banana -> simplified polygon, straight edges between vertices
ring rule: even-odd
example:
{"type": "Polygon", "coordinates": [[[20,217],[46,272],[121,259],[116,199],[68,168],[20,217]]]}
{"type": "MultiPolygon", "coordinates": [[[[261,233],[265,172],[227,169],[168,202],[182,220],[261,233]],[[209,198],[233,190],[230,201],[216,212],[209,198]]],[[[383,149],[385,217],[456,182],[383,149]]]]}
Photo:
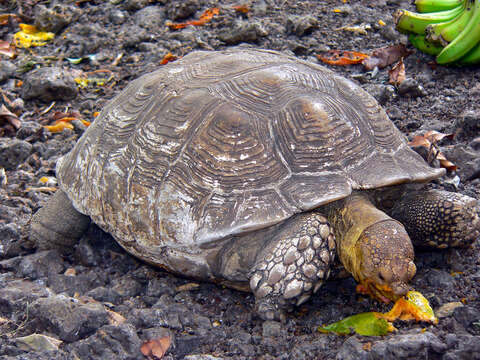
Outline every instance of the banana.
{"type": "Polygon", "coordinates": [[[446,64],[454,62],[458,60],[464,56],[480,42],[480,0],[475,0],[473,6],[473,12],[468,23],[462,31],[438,54],[436,60],[438,64],[446,64]]]}
{"type": "Polygon", "coordinates": [[[435,56],[439,54],[443,48],[442,46],[426,41],[426,37],[424,35],[412,34],[410,35],[409,36],[409,40],[412,45],[419,50],[424,53],[435,56]]]}
{"type": "Polygon", "coordinates": [[[465,9],[464,3],[463,3],[452,9],[443,11],[428,13],[417,13],[402,9],[398,9],[393,16],[396,23],[397,30],[404,33],[409,33],[424,34],[427,26],[431,24],[446,22],[453,19],[459,15],[465,9]]]}
{"type": "Polygon", "coordinates": [[[428,25],[425,30],[426,36],[427,41],[433,42],[437,42],[444,46],[448,45],[448,43],[452,41],[458,36],[468,23],[473,13],[473,0],[467,0],[465,8],[463,12],[453,19],[447,22],[432,24],[428,25]]]}
{"type": "Polygon", "coordinates": [[[416,0],[415,3],[417,11],[423,13],[435,12],[447,10],[452,9],[456,7],[461,4],[465,0],[416,0]]]}
{"type": "Polygon", "coordinates": [[[464,65],[470,65],[479,64],[480,62],[480,43],[477,45],[458,61],[459,64],[464,65]]]}

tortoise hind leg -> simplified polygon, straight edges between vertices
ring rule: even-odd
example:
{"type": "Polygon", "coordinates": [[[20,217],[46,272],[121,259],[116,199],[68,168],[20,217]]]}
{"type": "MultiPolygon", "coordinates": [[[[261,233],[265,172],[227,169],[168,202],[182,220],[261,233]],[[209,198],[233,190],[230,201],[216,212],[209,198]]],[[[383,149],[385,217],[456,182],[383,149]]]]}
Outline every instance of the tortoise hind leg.
{"type": "Polygon", "coordinates": [[[36,244],[38,249],[44,250],[46,249],[59,248],[66,250],[75,244],[87,229],[91,219],[75,210],[71,202],[63,191],[58,190],[47,203],[44,207],[40,208],[34,215],[31,220],[29,229],[30,237],[36,244]]]}
{"type": "Polygon", "coordinates": [[[264,320],[285,320],[284,310],[288,310],[294,305],[299,305],[308,300],[312,293],[316,292],[328,275],[330,266],[333,261],[335,252],[335,244],[333,232],[325,218],[318,213],[312,212],[298,215],[288,220],[282,227],[271,242],[260,253],[251,272],[250,286],[256,298],[256,311],[264,320]]]}
{"type": "Polygon", "coordinates": [[[408,192],[397,202],[391,211],[391,216],[402,223],[405,227],[415,246],[443,248],[452,247],[465,247],[469,245],[480,236],[480,208],[477,200],[462,194],[438,190],[422,190],[408,192]]]}

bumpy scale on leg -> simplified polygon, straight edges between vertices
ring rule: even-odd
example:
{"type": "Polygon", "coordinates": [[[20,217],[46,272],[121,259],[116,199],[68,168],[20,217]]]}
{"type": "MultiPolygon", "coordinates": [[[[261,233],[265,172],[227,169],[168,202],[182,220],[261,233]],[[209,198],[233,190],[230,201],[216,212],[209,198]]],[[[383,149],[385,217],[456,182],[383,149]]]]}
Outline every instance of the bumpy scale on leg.
{"type": "Polygon", "coordinates": [[[452,247],[464,247],[470,245],[474,240],[480,236],[480,208],[477,200],[461,194],[437,190],[422,190],[424,191],[412,192],[404,195],[392,210],[391,216],[403,223],[415,246],[443,248],[452,247]]]}
{"type": "Polygon", "coordinates": [[[312,293],[316,292],[329,274],[329,269],[335,255],[335,241],[333,232],[325,217],[317,213],[308,213],[299,215],[289,220],[267,247],[263,250],[251,272],[250,286],[256,298],[256,309],[260,316],[267,320],[284,320],[284,310],[288,309],[293,305],[299,305],[308,300],[312,293]]]}

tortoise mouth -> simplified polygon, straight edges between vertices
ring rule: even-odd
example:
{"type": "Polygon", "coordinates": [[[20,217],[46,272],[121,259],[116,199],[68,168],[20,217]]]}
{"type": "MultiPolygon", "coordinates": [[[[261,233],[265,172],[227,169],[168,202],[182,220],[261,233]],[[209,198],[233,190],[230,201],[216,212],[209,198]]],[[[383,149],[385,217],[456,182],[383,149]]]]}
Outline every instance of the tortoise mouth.
{"type": "Polygon", "coordinates": [[[402,297],[403,293],[399,295],[398,291],[394,291],[391,285],[387,284],[378,284],[371,280],[367,279],[357,285],[357,292],[370,295],[371,297],[376,299],[387,304],[391,302],[391,301],[395,301],[402,297]]]}

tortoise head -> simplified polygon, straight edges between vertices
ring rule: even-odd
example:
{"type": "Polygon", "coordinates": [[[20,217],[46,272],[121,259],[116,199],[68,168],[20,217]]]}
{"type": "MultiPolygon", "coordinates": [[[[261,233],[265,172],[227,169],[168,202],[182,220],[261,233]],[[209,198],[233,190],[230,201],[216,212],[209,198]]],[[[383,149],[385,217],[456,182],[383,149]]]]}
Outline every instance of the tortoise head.
{"type": "Polygon", "coordinates": [[[382,301],[387,302],[391,300],[396,300],[407,293],[410,289],[409,282],[416,273],[416,267],[414,263],[414,252],[412,243],[404,227],[398,222],[394,220],[385,220],[374,224],[366,228],[358,240],[356,247],[357,260],[353,275],[359,283],[358,290],[369,294],[382,301]]]}

